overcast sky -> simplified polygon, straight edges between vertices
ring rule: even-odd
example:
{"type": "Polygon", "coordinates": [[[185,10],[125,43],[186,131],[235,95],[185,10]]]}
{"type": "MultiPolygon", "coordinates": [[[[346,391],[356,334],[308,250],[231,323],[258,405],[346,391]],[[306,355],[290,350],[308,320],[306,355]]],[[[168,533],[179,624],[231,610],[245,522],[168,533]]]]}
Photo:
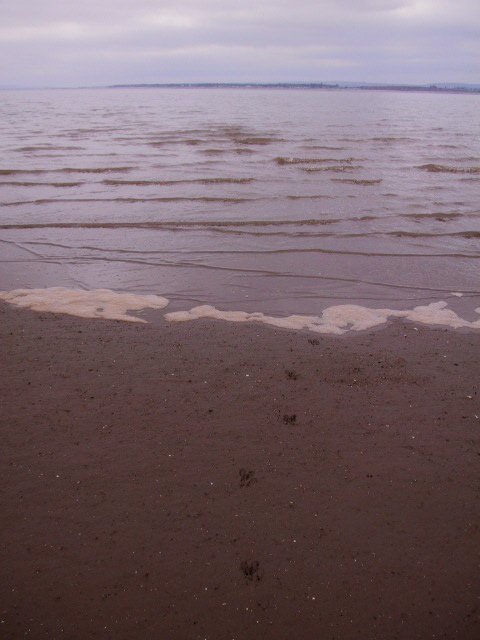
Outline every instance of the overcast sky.
{"type": "Polygon", "coordinates": [[[63,86],[204,81],[348,81],[425,83],[430,82],[480,82],[480,0],[134,0],[0,0],[0,86],[63,86]]]}

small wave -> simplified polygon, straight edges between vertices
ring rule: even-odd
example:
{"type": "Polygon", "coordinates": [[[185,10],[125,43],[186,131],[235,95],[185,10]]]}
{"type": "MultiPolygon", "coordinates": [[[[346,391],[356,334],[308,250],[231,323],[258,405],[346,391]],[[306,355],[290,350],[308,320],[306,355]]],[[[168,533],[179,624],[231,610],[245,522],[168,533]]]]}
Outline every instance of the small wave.
{"type": "MultiPolygon", "coordinates": [[[[418,238],[452,237],[458,237],[468,239],[473,239],[480,238],[480,231],[462,231],[447,233],[439,233],[419,232],[397,231],[392,231],[379,234],[378,235],[382,235],[395,237],[418,238]]],[[[378,234],[371,234],[376,235],[378,234]]]]}
{"type": "MultiPolygon", "coordinates": [[[[148,141],[146,144],[153,147],[160,147],[172,145],[177,145],[198,146],[215,142],[220,143],[224,142],[247,146],[271,144],[275,140],[266,138],[230,138],[227,140],[213,136],[208,139],[171,139],[167,138],[160,140],[148,141]]],[[[131,141],[131,138],[117,138],[117,140],[124,140],[131,141]]],[[[227,149],[222,150],[227,152],[227,149]]]]}
{"type": "Polygon", "coordinates": [[[318,145],[304,145],[302,148],[306,150],[317,151],[323,150],[328,151],[344,151],[345,147],[332,146],[318,145]]]}
{"type": "Polygon", "coordinates": [[[97,126],[95,127],[87,127],[75,129],[70,130],[65,133],[61,134],[57,134],[56,138],[57,137],[74,137],[81,136],[98,133],[114,133],[118,131],[118,127],[104,126],[97,126]]]}
{"type": "Polygon", "coordinates": [[[212,156],[221,155],[227,153],[227,149],[211,148],[206,148],[208,149],[203,149],[199,152],[208,155],[214,155],[212,156]]]}
{"type": "Polygon", "coordinates": [[[257,180],[254,178],[203,178],[199,179],[195,179],[184,181],[183,182],[202,184],[208,185],[213,184],[248,184],[257,180]]]}
{"type": "Polygon", "coordinates": [[[321,194],[315,194],[311,195],[288,195],[284,197],[288,200],[309,200],[326,199],[330,199],[333,197],[332,196],[321,194]]]}
{"type": "MultiPolygon", "coordinates": [[[[49,153],[44,152],[36,154],[36,158],[61,158],[65,159],[68,155],[64,153],[49,153]]],[[[83,154],[75,154],[75,157],[82,157],[83,154]]],[[[72,154],[72,157],[74,157],[74,154],[72,154]]],[[[97,154],[94,155],[97,157],[97,154]]]]}
{"type": "Polygon", "coordinates": [[[84,184],[83,182],[33,182],[11,181],[4,181],[0,183],[0,187],[4,186],[27,187],[46,187],[65,188],[76,187],[80,186],[84,184]]]}
{"type": "Polygon", "coordinates": [[[50,171],[56,173],[84,173],[93,174],[116,173],[123,173],[132,171],[136,167],[126,166],[118,166],[116,167],[76,168],[68,168],[70,167],[50,171]]]}
{"type": "Polygon", "coordinates": [[[378,137],[372,137],[371,140],[377,142],[387,143],[406,142],[416,142],[416,140],[412,138],[406,137],[376,136],[378,137]]]}
{"type": "Polygon", "coordinates": [[[331,166],[319,167],[301,167],[301,170],[308,173],[325,172],[336,172],[338,173],[343,172],[347,172],[355,170],[361,170],[363,167],[359,165],[329,165],[331,166]]]}
{"type": "Polygon", "coordinates": [[[478,216],[478,214],[474,212],[466,212],[462,213],[456,212],[450,212],[442,213],[436,212],[438,213],[410,213],[400,214],[399,218],[400,217],[410,219],[408,218],[421,220],[424,219],[437,220],[435,221],[445,222],[458,219],[462,217],[467,217],[478,216]]]}
{"type": "Polygon", "coordinates": [[[480,167],[475,166],[471,167],[457,167],[430,163],[416,167],[421,170],[433,173],[442,173],[465,174],[480,174],[480,167]]]}
{"type": "MultiPolygon", "coordinates": [[[[230,228],[225,231],[228,233],[243,235],[266,236],[280,236],[290,238],[320,238],[332,237],[337,239],[356,238],[391,237],[404,238],[452,238],[476,239],[480,237],[480,231],[469,231],[448,233],[408,232],[407,231],[371,232],[360,232],[356,233],[332,231],[333,232],[324,232],[312,231],[302,232],[290,230],[284,232],[280,231],[245,231],[237,228],[232,231],[230,228]]],[[[298,251],[303,251],[299,248],[298,251]]]]}
{"type": "Polygon", "coordinates": [[[382,179],[375,179],[369,180],[363,179],[357,179],[337,178],[330,178],[334,182],[347,184],[367,186],[379,184],[382,182],[382,179]]]}
{"type": "Polygon", "coordinates": [[[205,185],[228,184],[248,184],[257,180],[254,178],[220,178],[207,178],[176,180],[124,180],[108,179],[102,180],[102,184],[113,186],[171,186],[185,184],[200,184],[205,185]]]}
{"type": "Polygon", "coordinates": [[[272,137],[251,136],[249,137],[232,137],[232,141],[237,144],[246,145],[258,145],[262,146],[280,142],[285,142],[285,140],[277,137],[272,137]]]}
{"type": "Polygon", "coordinates": [[[345,164],[355,161],[355,158],[335,159],[337,158],[311,158],[289,157],[277,157],[273,160],[280,166],[287,165],[317,164],[321,164],[331,162],[337,162],[345,164]]]}
{"type": "Polygon", "coordinates": [[[76,146],[67,146],[45,145],[34,145],[30,146],[19,147],[14,149],[15,152],[25,152],[48,151],[73,151],[84,150],[84,147],[76,146]]]}
{"type": "Polygon", "coordinates": [[[275,135],[258,135],[240,127],[212,127],[203,129],[187,131],[178,131],[170,132],[163,136],[155,134],[153,140],[149,139],[134,137],[117,137],[116,140],[137,141],[144,142],[150,146],[179,145],[197,146],[214,142],[225,142],[243,146],[264,146],[280,142],[286,142],[286,140],[275,135]]]}
{"type": "Polygon", "coordinates": [[[259,199],[257,198],[212,197],[185,197],[180,196],[176,197],[164,197],[142,198],[129,197],[107,198],[47,198],[32,200],[19,201],[3,203],[3,206],[15,207],[29,204],[34,205],[40,205],[62,203],[102,203],[106,202],[129,203],[136,203],[157,202],[162,203],[185,202],[201,202],[212,203],[216,202],[237,204],[236,203],[252,202],[259,199]]]}
{"type": "Polygon", "coordinates": [[[0,169],[0,176],[5,176],[25,174],[40,174],[47,173],[49,170],[41,169],[0,169]]]}
{"type": "MultiPolygon", "coordinates": [[[[338,223],[344,221],[339,218],[331,218],[327,219],[273,220],[242,220],[236,221],[232,220],[192,221],[181,221],[177,220],[167,221],[110,222],[63,222],[41,223],[7,224],[0,224],[0,228],[5,230],[12,229],[39,229],[58,228],[73,229],[77,228],[120,229],[174,229],[205,228],[252,227],[305,226],[318,226],[338,223]]],[[[365,216],[357,219],[362,220],[373,220],[372,216],[365,216]]]]}
{"type": "Polygon", "coordinates": [[[128,172],[136,168],[131,166],[120,166],[118,167],[95,167],[73,168],[69,167],[57,169],[0,169],[0,176],[5,176],[27,174],[36,175],[45,174],[82,173],[95,174],[123,172],[128,172]]]}
{"type": "MultiPolygon", "coordinates": [[[[208,141],[204,140],[198,139],[183,139],[165,138],[161,140],[149,141],[145,143],[149,146],[158,147],[167,146],[177,144],[184,144],[188,146],[197,146],[208,141]]],[[[138,138],[120,137],[115,140],[122,141],[126,141],[130,142],[134,141],[138,141],[142,142],[143,140],[138,138]]]]}

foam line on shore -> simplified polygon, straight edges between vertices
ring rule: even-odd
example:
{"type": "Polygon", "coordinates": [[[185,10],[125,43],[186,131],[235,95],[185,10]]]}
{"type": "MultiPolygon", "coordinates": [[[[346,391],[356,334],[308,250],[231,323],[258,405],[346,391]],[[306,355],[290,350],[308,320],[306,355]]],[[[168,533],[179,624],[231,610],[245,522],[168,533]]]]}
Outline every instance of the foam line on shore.
{"type": "MultiPolygon", "coordinates": [[[[352,331],[361,331],[371,329],[386,323],[389,319],[398,318],[425,325],[439,325],[453,328],[480,329],[480,320],[468,321],[449,308],[447,302],[440,301],[406,310],[398,310],[386,308],[375,309],[351,304],[335,305],[324,310],[321,315],[292,315],[284,317],[266,315],[261,312],[223,311],[209,305],[198,306],[189,310],[172,312],[165,314],[165,320],[173,322],[185,322],[204,318],[234,322],[255,322],[289,330],[307,330],[317,333],[339,335],[352,331]]],[[[40,312],[61,313],[86,318],[98,318],[145,323],[145,320],[129,314],[128,312],[148,309],[157,310],[165,309],[169,302],[167,298],[156,295],[146,295],[113,291],[108,289],[80,290],[61,287],[32,289],[18,289],[7,292],[0,292],[0,299],[10,304],[40,312]]],[[[480,315],[480,307],[474,310],[480,315]]]]}
{"type": "Polygon", "coordinates": [[[98,289],[86,291],[59,287],[31,289],[19,289],[6,292],[0,292],[0,299],[13,305],[41,312],[61,313],[86,318],[99,318],[144,323],[145,320],[128,314],[127,311],[139,311],[145,309],[163,309],[170,302],[166,298],[155,295],[145,295],[129,293],[120,293],[107,289],[98,289]]]}
{"type": "MultiPolygon", "coordinates": [[[[265,315],[259,312],[251,313],[240,311],[222,311],[212,306],[207,305],[195,307],[188,311],[171,312],[165,315],[166,320],[180,322],[208,318],[233,322],[256,322],[281,328],[296,330],[308,330],[316,333],[340,335],[352,331],[360,331],[370,329],[384,324],[391,318],[401,318],[426,325],[441,325],[457,329],[461,328],[480,329],[480,319],[472,322],[462,318],[449,308],[446,302],[440,301],[424,306],[418,306],[410,310],[374,309],[348,304],[329,307],[319,316],[292,315],[287,317],[278,317],[265,315]]],[[[475,311],[480,314],[480,307],[475,311]]]]}

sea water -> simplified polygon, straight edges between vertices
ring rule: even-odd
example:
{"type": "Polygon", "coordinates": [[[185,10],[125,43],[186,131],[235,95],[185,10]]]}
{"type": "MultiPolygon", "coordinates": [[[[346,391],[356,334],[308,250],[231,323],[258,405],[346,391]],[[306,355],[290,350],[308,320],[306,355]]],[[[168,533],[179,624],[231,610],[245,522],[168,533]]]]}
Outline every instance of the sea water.
{"type": "Polygon", "coordinates": [[[188,312],[192,307],[215,308],[209,315],[235,311],[283,319],[288,316],[321,316],[326,309],[342,306],[401,311],[445,303],[468,322],[479,319],[474,310],[480,306],[480,96],[473,95],[345,90],[189,89],[84,89],[0,92],[0,290],[7,291],[61,287],[75,291],[107,290],[169,299],[169,313],[188,312]]]}

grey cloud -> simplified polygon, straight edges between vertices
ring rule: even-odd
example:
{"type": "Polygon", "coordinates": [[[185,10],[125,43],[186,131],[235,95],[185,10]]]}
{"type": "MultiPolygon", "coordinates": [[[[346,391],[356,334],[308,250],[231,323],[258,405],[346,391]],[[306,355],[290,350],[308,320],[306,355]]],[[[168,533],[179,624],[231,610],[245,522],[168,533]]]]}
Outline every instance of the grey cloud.
{"type": "Polygon", "coordinates": [[[252,1],[186,0],[182,2],[147,0],[84,0],[80,3],[55,0],[18,0],[9,4],[0,0],[0,85],[52,85],[105,84],[123,82],[206,81],[356,80],[410,82],[449,81],[480,81],[480,62],[477,54],[480,31],[480,3],[476,0],[277,0],[252,1]]]}

